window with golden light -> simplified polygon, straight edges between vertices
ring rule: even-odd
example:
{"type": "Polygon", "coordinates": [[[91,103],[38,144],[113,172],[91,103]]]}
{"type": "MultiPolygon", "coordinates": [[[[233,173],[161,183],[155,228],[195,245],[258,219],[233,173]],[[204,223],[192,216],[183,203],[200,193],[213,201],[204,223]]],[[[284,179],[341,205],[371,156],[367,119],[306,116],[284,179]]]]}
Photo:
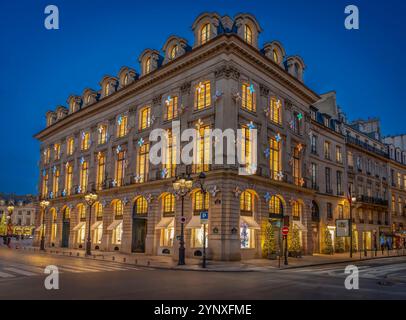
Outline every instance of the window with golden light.
{"type": "Polygon", "coordinates": [[[200,33],[200,44],[202,45],[206,43],[206,42],[210,40],[210,31],[211,27],[210,24],[204,24],[206,25],[202,26],[200,33]]]}
{"type": "Polygon", "coordinates": [[[247,83],[243,83],[242,88],[242,108],[247,110],[250,111],[255,112],[256,110],[256,94],[255,92],[251,90],[251,85],[247,83]]]}
{"type": "Polygon", "coordinates": [[[105,180],[105,174],[106,158],[105,154],[101,153],[98,155],[97,170],[97,180],[96,184],[97,190],[102,190],[105,180]]]}
{"type": "Polygon", "coordinates": [[[42,195],[45,199],[47,197],[48,193],[48,184],[49,176],[47,172],[43,177],[42,191],[42,195]]]}
{"type": "Polygon", "coordinates": [[[201,212],[209,210],[209,194],[206,192],[204,195],[201,191],[197,191],[194,193],[193,206],[193,210],[195,215],[200,215],[201,212]]]}
{"type": "Polygon", "coordinates": [[[59,191],[60,172],[60,170],[58,169],[56,169],[53,174],[53,192],[55,196],[57,196],[59,191]]]}
{"type": "Polygon", "coordinates": [[[195,93],[195,109],[199,110],[207,108],[211,106],[211,86],[210,81],[205,81],[207,82],[200,83],[196,86],[195,93]]]}
{"type": "Polygon", "coordinates": [[[86,209],[85,205],[81,204],[80,203],[77,207],[79,219],[83,221],[84,220],[86,220],[86,209]]]}
{"type": "Polygon", "coordinates": [[[82,132],[81,149],[83,151],[85,151],[89,149],[90,147],[90,132],[84,132],[83,134],[82,132]]]}
{"type": "Polygon", "coordinates": [[[302,205],[297,201],[293,201],[292,204],[292,215],[294,220],[299,220],[301,219],[302,211],[302,205]]]}
{"type": "Polygon", "coordinates": [[[86,161],[84,161],[81,166],[80,177],[80,184],[82,192],[85,193],[87,189],[88,185],[88,169],[89,171],[88,162],[86,161]]]}
{"type": "Polygon", "coordinates": [[[101,145],[105,144],[107,141],[107,125],[100,125],[98,129],[98,144],[101,145]]]}
{"type": "Polygon", "coordinates": [[[144,108],[140,110],[139,129],[142,130],[148,129],[151,125],[151,108],[149,107],[144,107],[144,108]]]}
{"type": "Polygon", "coordinates": [[[179,50],[179,46],[178,45],[174,45],[171,50],[170,53],[170,59],[172,60],[176,58],[179,50]]]}
{"type": "Polygon", "coordinates": [[[149,153],[150,145],[145,143],[138,149],[137,164],[137,169],[138,183],[143,183],[147,181],[148,180],[149,166],[149,153]]]}
{"type": "Polygon", "coordinates": [[[117,154],[116,163],[115,179],[116,183],[116,187],[120,187],[123,186],[124,182],[125,166],[125,158],[126,154],[125,151],[122,151],[117,154]]]}
{"type": "Polygon", "coordinates": [[[147,200],[143,197],[138,197],[135,202],[135,208],[134,206],[135,214],[138,215],[147,215],[148,211],[148,204],[147,200]]]}
{"type": "Polygon", "coordinates": [[[273,122],[279,125],[283,124],[282,123],[282,111],[281,104],[280,100],[275,97],[272,97],[270,100],[270,114],[269,112],[270,120],[273,122]]]}
{"type": "Polygon", "coordinates": [[[74,139],[75,138],[71,137],[69,139],[68,137],[67,144],[67,155],[69,156],[73,155],[74,149],[74,139]]]}
{"type": "Polygon", "coordinates": [[[197,145],[195,149],[196,155],[195,153],[194,157],[193,173],[207,172],[210,168],[210,141],[211,137],[210,130],[210,126],[202,126],[198,131],[198,135],[196,141],[197,145]]]}
{"type": "Polygon", "coordinates": [[[274,49],[273,52],[273,58],[274,62],[279,64],[279,55],[276,49],[274,49]]]}
{"type": "Polygon", "coordinates": [[[44,163],[47,164],[50,162],[51,149],[49,147],[45,150],[44,155],[44,163]]]}
{"type": "Polygon", "coordinates": [[[163,198],[163,214],[166,215],[173,215],[175,212],[175,196],[172,194],[166,194],[163,198]]]}
{"type": "Polygon", "coordinates": [[[175,176],[176,174],[176,163],[177,163],[176,159],[177,155],[176,144],[176,136],[173,136],[171,130],[167,130],[167,147],[164,155],[166,159],[165,158],[165,163],[163,166],[166,170],[166,174],[165,178],[171,178],[175,176]]]}
{"type": "Polygon", "coordinates": [[[69,163],[68,163],[66,167],[65,176],[65,186],[66,194],[69,195],[71,194],[73,177],[73,165],[69,163]]]}
{"type": "Polygon", "coordinates": [[[105,86],[105,96],[108,96],[110,93],[110,84],[107,83],[105,86]]]}
{"type": "Polygon", "coordinates": [[[251,134],[250,129],[246,127],[242,127],[241,130],[242,134],[241,147],[241,159],[245,165],[246,168],[250,167],[253,163],[253,148],[251,138],[251,134]]]}
{"type": "Polygon", "coordinates": [[[55,144],[54,147],[54,160],[58,160],[60,159],[61,151],[61,145],[59,144],[55,144]]]}
{"type": "Polygon", "coordinates": [[[145,60],[144,69],[144,74],[149,74],[151,71],[151,58],[149,57],[145,60]]]}
{"type": "Polygon", "coordinates": [[[165,103],[166,110],[165,115],[165,120],[169,121],[172,120],[178,116],[178,98],[176,95],[169,100],[168,99],[165,103]]]}
{"type": "Polygon", "coordinates": [[[241,215],[250,216],[254,215],[253,214],[253,204],[254,206],[253,199],[253,195],[250,191],[246,191],[242,193],[240,197],[240,211],[241,215]]]}
{"type": "Polygon", "coordinates": [[[269,202],[269,213],[272,215],[283,215],[283,204],[281,199],[277,196],[272,196],[272,197],[269,202]]]}
{"type": "Polygon", "coordinates": [[[124,115],[121,115],[117,121],[117,137],[119,138],[123,137],[127,135],[127,131],[128,117],[124,115]]]}
{"type": "Polygon", "coordinates": [[[274,180],[281,180],[279,174],[282,170],[282,157],[281,146],[281,142],[277,142],[275,138],[271,138],[270,141],[270,168],[271,178],[274,180]]]}
{"type": "Polygon", "coordinates": [[[245,42],[251,45],[253,44],[253,36],[252,29],[247,25],[245,25],[244,28],[244,38],[245,42]]]}
{"type": "Polygon", "coordinates": [[[123,204],[121,200],[115,200],[113,204],[113,213],[116,218],[122,218],[124,210],[124,208],[123,204]]]}
{"type": "Polygon", "coordinates": [[[300,186],[301,178],[301,161],[300,152],[297,147],[295,147],[293,153],[293,175],[295,183],[298,186],[300,186]]]}
{"type": "Polygon", "coordinates": [[[95,215],[97,220],[101,220],[103,217],[103,206],[100,202],[96,202],[94,205],[95,215]]]}

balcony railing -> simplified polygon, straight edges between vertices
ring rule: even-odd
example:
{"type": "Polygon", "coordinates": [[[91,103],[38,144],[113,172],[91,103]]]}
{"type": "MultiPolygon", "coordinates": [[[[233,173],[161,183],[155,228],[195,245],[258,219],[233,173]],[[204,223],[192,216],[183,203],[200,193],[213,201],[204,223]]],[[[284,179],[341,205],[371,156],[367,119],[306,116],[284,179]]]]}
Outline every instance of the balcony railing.
{"type": "Polygon", "coordinates": [[[389,158],[389,153],[376,148],[366,143],[359,140],[348,135],[347,134],[346,141],[347,143],[359,146],[365,149],[378,155],[387,158],[389,158]]]}
{"type": "Polygon", "coordinates": [[[364,196],[358,196],[357,198],[357,202],[367,203],[370,204],[374,204],[383,206],[387,206],[388,205],[388,201],[383,199],[372,197],[366,196],[362,195],[364,196]]]}

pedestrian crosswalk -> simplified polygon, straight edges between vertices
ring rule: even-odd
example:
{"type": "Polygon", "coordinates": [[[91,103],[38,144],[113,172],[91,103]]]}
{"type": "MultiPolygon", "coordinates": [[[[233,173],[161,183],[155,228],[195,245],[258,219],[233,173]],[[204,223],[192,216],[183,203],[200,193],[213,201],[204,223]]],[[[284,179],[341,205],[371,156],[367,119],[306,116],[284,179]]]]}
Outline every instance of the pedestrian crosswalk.
{"type": "MultiPolygon", "coordinates": [[[[108,263],[98,262],[94,262],[85,265],[81,264],[69,263],[67,264],[65,263],[58,265],[53,264],[57,267],[60,274],[69,273],[95,273],[110,272],[142,270],[146,270],[147,268],[121,264],[106,262],[108,263]]],[[[0,281],[3,279],[10,279],[24,277],[31,277],[45,275],[44,271],[47,266],[45,265],[35,265],[19,263],[7,263],[3,262],[0,266],[0,281]]]]}

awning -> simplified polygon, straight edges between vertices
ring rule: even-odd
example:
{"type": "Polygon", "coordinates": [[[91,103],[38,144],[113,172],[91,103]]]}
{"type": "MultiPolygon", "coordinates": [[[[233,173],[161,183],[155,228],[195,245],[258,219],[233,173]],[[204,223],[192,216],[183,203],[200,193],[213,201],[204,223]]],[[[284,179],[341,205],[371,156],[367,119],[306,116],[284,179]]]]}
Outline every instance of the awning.
{"type": "Polygon", "coordinates": [[[186,226],[186,229],[200,229],[202,225],[201,223],[200,216],[193,216],[192,218],[186,226]]]}
{"type": "Polygon", "coordinates": [[[248,227],[250,229],[254,229],[259,230],[261,229],[260,225],[256,222],[254,218],[252,217],[241,216],[241,223],[245,223],[248,227]]]}
{"type": "Polygon", "coordinates": [[[303,231],[307,231],[306,227],[299,221],[293,221],[294,226],[296,226],[299,230],[303,231]]]}
{"type": "Polygon", "coordinates": [[[102,221],[98,221],[94,223],[91,227],[92,232],[94,230],[95,230],[104,223],[102,221]]]}
{"type": "Polygon", "coordinates": [[[155,228],[156,229],[166,229],[170,227],[174,228],[174,218],[172,217],[165,217],[163,218],[162,218],[155,228]]]}
{"type": "Polygon", "coordinates": [[[81,222],[73,228],[73,231],[77,231],[81,229],[81,228],[85,226],[86,222],[81,222]]]}
{"type": "Polygon", "coordinates": [[[41,225],[35,229],[35,232],[38,232],[42,231],[43,225],[41,225]]]}
{"type": "Polygon", "coordinates": [[[122,224],[123,221],[121,220],[116,220],[106,229],[109,230],[113,230],[117,228],[120,224],[122,224]]]}

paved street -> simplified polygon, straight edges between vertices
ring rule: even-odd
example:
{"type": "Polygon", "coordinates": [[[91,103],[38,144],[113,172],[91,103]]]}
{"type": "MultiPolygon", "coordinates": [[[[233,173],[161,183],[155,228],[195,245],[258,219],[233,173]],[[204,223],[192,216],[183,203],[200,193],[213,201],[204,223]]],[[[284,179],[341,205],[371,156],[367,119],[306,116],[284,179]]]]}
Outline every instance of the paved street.
{"type": "Polygon", "coordinates": [[[138,300],[149,299],[228,299],[232,300],[257,299],[406,299],[406,258],[394,258],[363,262],[358,264],[360,271],[360,291],[347,291],[344,287],[344,270],[347,265],[333,265],[318,267],[283,270],[272,269],[267,272],[205,272],[162,270],[110,262],[96,261],[72,257],[54,256],[0,248],[0,299],[134,299],[138,300]],[[47,291],[44,286],[44,268],[49,265],[58,266],[60,273],[60,291],[47,291]]]}

